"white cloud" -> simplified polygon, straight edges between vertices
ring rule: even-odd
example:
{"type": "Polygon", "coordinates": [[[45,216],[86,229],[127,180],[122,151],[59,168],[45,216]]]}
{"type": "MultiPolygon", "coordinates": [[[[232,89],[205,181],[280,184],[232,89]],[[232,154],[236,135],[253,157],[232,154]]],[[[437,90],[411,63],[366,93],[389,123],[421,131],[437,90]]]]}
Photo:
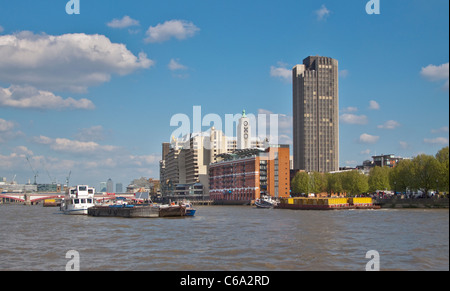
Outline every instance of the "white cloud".
{"type": "Polygon", "coordinates": [[[0,132],[4,132],[12,130],[14,127],[14,123],[10,121],[5,120],[0,118],[0,132]]]}
{"type": "Polygon", "coordinates": [[[0,88],[0,107],[7,107],[25,109],[94,109],[95,105],[89,99],[84,99],[76,100],[72,98],[63,99],[62,97],[54,95],[53,93],[46,91],[39,90],[30,86],[16,86],[14,85],[8,88],[0,88]]]}
{"type": "Polygon", "coordinates": [[[93,126],[89,128],[79,129],[77,133],[74,137],[76,140],[84,142],[95,141],[101,141],[105,139],[106,139],[106,134],[104,128],[100,125],[96,126],[93,126]]]}
{"type": "Polygon", "coordinates": [[[421,73],[422,77],[423,77],[429,81],[433,82],[437,82],[445,80],[445,85],[444,83],[443,89],[448,90],[449,88],[449,63],[446,63],[438,66],[434,65],[431,65],[431,64],[426,67],[422,67],[421,73]]]}
{"type": "Polygon", "coordinates": [[[347,113],[340,116],[341,123],[342,122],[346,124],[351,124],[364,125],[368,123],[368,120],[367,116],[363,115],[360,115],[350,114],[347,113]]]}
{"type": "Polygon", "coordinates": [[[120,19],[114,19],[106,25],[112,28],[125,28],[133,26],[140,26],[139,21],[133,19],[127,15],[120,19]]]}
{"type": "Polygon", "coordinates": [[[149,43],[161,43],[170,40],[171,38],[175,38],[179,40],[183,40],[194,36],[200,29],[191,22],[183,20],[172,20],[164,22],[162,25],[161,23],[155,26],[154,27],[150,26],[146,33],[148,37],[144,40],[149,43]]]}
{"type": "Polygon", "coordinates": [[[88,35],[83,33],[73,34],[66,34],[57,36],[42,34],[34,34],[30,32],[24,31],[17,34],[0,36],[0,81],[15,85],[27,85],[46,90],[68,90],[76,92],[86,92],[88,87],[101,84],[110,80],[112,74],[127,75],[137,70],[150,68],[154,63],[145,53],[140,53],[137,57],[128,50],[124,44],[112,43],[105,35],[88,35]]]}
{"type": "Polygon", "coordinates": [[[40,144],[49,145],[52,143],[52,139],[48,137],[44,136],[38,136],[40,137],[35,137],[31,139],[36,143],[40,144]]]}
{"type": "Polygon", "coordinates": [[[182,70],[186,70],[189,68],[185,66],[180,63],[176,60],[175,59],[171,59],[170,63],[169,63],[168,67],[171,71],[182,70]]]}
{"type": "Polygon", "coordinates": [[[320,9],[316,11],[315,12],[317,16],[317,19],[320,21],[324,20],[330,15],[331,11],[327,9],[328,8],[324,5],[322,5],[320,9]]]}
{"type": "Polygon", "coordinates": [[[386,121],[383,125],[379,125],[378,128],[381,129],[388,129],[392,130],[402,125],[396,121],[392,120],[388,120],[390,121],[386,121]]]}
{"type": "Polygon", "coordinates": [[[379,136],[375,136],[365,133],[360,136],[359,141],[362,143],[370,144],[374,144],[374,143],[378,142],[379,138],[380,138],[379,136]]]}
{"type": "Polygon", "coordinates": [[[358,108],[356,107],[347,107],[343,109],[340,111],[343,113],[357,112],[358,110],[358,108]]]}
{"type": "Polygon", "coordinates": [[[34,142],[40,144],[49,145],[52,150],[59,152],[77,154],[93,154],[107,152],[112,152],[118,149],[118,147],[109,145],[101,145],[95,142],[90,141],[88,142],[67,139],[65,138],[55,138],[55,139],[44,136],[34,137],[33,140],[34,142]]]}
{"type": "Polygon", "coordinates": [[[17,126],[14,122],[6,120],[0,118],[0,143],[4,143],[8,141],[24,135],[21,131],[14,132],[14,128],[17,126]]]}
{"type": "Polygon", "coordinates": [[[378,110],[380,109],[380,105],[378,104],[379,103],[373,100],[372,99],[369,103],[369,108],[372,110],[378,110]]]}
{"type": "Polygon", "coordinates": [[[21,155],[30,156],[34,155],[34,153],[26,147],[24,146],[18,146],[14,148],[14,152],[17,154],[21,155]]]}
{"type": "Polygon", "coordinates": [[[273,77],[284,79],[284,80],[289,81],[292,79],[292,70],[288,68],[287,69],[287,64],[286,64],[279,62],[277,66],[271,66],[270,74],[272,78],[273,77]]]}
{"type": "Polygon", "coordinates": [[[66,139],[64,138],[57,138],[51,146],[51,148],[57,151],[73,153],[93,153],[101,151],[109,152],[113,151],[118,147],[108,145],[104,146],[100,145],[95,142],[84,142],[66,139]]]}
{"type": "Polygon", "coordinates": [[[437,137],[439,138],[429,139],[424,139],[424,142],[428,144],[441,145],[448,145],[449,143],[449,139],[444,137],[437,137]]]}
{"type": "Polygon", "coordinates": [[[435,134],[440,133],[448,133],[449,131],[449,127],[447,126],[443,126],[445,127],[442,127],[438,129],[433,129],[432,128],[431,133],[435,134]]]}

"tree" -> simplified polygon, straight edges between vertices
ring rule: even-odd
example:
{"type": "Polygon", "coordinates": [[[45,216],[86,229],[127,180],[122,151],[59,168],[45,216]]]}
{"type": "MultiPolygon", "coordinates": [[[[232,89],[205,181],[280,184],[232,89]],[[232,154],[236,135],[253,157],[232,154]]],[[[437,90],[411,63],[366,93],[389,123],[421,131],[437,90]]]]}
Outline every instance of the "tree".
{"type": "Polygon", "coordinates": [[[310,182],[309,174],[305,172],[298,172],[292,181],[292,186],[294,193],[299,194],[304,194],[302,193],[309,194],[310,182]]]}
{"type": "Polygon", "coordinates": [[[350,195],[354,196],[359,194],[366,193],[368,190],[368,182],[367,177],[363,174],[362,174],[357,171],[350,171],[346,172],[340,173],[342,183],[342,187],[345,192],[350,195]]]}
{"type": "Polygon", "coordinates": [[[438,183],[438,188],[437,190],[445,191],[449,191],[449,147],[447,146],[440,150],[436,155],[436,159],[439,163],[440,165],[438,183]]]}
{"type": "Polygon", "coordinates": [[[369,191],[371,192],[375,192],[378,190],[386,190],[392,188],[390,187],[389,178],[389,172],[390,168],[386,167],[375,167],[370,170],[368,181],[369,191]]]}
{"type": "Polygon", "coordinates": [[[437,185],[437,182],[440,177],[441,171],[441,165],[435,157],[428,155],[423,154],[418,156],[413,159],[411,164],[413,181],[412,179],[412,187],[415,189],[422,189],[425,195],[427,195],[430,189],[436,189],[437,185]]]}
{"type": "Polygon", "coordinates": [[[412,188],[413,183],[412,168],[411,163],[412,165],[412,160],[401,160],[397,165],[397,166],[390,170],[389,174],[389,178],[392,190],[399,192],[406,192],[407,190],[412,188]]]}
{"type": "Polygon", "coordinates": [[[334,193],[341,193],[345,190],[343,190],[341,175],[340,173],[336,173],[332,174],[327,174],[327,191],[330,195],[334,193]]]}
{"type": "Polygon", "coordinates": [[[325,174],[317,172],[313,172],[310,176],[310,181],[311,189],[310,187],[311,192],[318,194],[319,193],[327,192],[327,188],[326,186],[327,184],[325,174]]]}

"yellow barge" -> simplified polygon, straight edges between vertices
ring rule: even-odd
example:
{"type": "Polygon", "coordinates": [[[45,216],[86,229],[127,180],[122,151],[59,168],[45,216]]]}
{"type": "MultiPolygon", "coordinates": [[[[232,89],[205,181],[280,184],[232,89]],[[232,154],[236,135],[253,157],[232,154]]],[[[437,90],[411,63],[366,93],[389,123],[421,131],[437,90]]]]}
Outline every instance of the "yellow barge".
{"type": "Polygon", "coordinates": [[[306,210],[337,210],[360,209],[378,209],[381,207],[373,204],[373,198],[367,197],[356,197],[352,198],[280,198],[280,202],[276,208],[283,209],[306,210]]]}

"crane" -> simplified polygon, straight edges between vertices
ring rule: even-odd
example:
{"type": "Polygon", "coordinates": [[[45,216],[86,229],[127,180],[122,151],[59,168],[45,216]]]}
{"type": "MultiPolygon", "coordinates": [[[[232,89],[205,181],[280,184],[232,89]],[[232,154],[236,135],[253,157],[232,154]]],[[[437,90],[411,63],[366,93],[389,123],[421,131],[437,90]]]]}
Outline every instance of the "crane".
{"type": "Polygon", "coordinates": [[[57,184],[56,178],[52,177],[49,172],[48,169],[43,161],[41,161],[44,168],[47,174],[50,179],[50,180],[53,185],[57,184]]]}
{"type": "Polygon", "coordinates": [[[38,176],[38,172],[36,172],[33,168],[31,163],[28,157],[26,157],[27,160],[34,175],[34,185],[37,185],[37,179],[36,179],[38,176]]]}

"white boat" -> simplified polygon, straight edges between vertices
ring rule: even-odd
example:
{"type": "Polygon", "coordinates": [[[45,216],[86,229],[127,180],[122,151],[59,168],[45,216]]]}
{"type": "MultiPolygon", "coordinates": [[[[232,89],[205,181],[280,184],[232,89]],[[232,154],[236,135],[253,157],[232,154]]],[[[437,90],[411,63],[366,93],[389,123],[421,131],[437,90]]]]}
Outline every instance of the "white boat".
{"type": "Polygon", "coordinates": [[[277,206],[279,202],[275,199],[269,196],[262,196],[261,198],[257,199],[256,198],[255,204],[257,208],[272,208],[277,206]]]}
{"type": "Polygon", "coordinates": [[[61,210],[67,215],[88,215],[88,208],[95,206],[95,199],[94,201],[95,189],[91,188],[85,185],[77,185],[79,186],[69,188],[61,205],[61,210]]]}

